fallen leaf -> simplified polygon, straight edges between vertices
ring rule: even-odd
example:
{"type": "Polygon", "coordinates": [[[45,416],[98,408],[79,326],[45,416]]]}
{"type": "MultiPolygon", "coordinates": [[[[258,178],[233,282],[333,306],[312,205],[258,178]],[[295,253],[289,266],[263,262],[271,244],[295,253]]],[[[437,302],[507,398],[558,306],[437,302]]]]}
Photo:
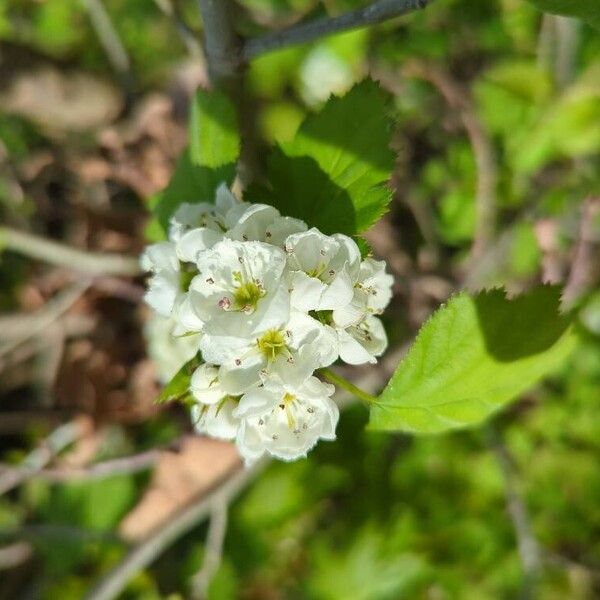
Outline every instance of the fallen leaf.
{"type": "Polygon", "coordinates": [[[240,458],[234,444],[198,436],[188,436],[183,442],[179,452],[165,451],[163,456],[159,459],[148,488],[139,502],[120,523],[119,532],[126,539],[134,541],[144,538],[153,530],[165,522],[191,499],[210,489],[215,483],[240,466],[240,458]]]}

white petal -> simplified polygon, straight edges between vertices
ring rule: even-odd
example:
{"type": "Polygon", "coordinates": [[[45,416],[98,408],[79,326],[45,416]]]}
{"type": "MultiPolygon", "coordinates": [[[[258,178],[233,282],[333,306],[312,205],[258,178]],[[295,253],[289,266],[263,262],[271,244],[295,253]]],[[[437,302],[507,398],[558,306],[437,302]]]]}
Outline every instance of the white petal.
{"type": "Polygon", "coordinates": [[[365,316],[365,309],[361,306],[353,302],[351,302],[342,308],[334,309],[332,316],[334,326],[344,329],[350,326],[358,324],[365,316]]]}
{"type": "MultiPolygon", "coordinates": [[[[255,346],[255,339],[243,337],[233,332],[232,333],[221,327],[217,329],[215,320],[205,327],[205,332],[200,341],[200,347],[204,360],[212,364],[235,363],[235,361],[247,354],[249,350],[255,346]]],[[[232,324],[224,319],[222,321],[223,325],[227,325],[232,324]]]]}
{"type": "Polygon", "coordinates": [[[226,401],[222,404],[206,405],[199,404],[192,406],[192,420],[196,429],[200,433],[205,433],[212,437],[219,439],[230,440],[235,439],[237,435],[239,427],[239,421],[232,415],[236,405],[234,401],[226,401]]]}
{"type": "Polygon", "coordinates": [[[318,310],[332,310],[344,307],[349,304],[353,297],[354,293],[353,284],[347,271],[344,267],[335,277],[331,283],[327,286],[322,295],[318,306],[318,310]]]}
{"type": "Polygon", "coordinates": [[[236,439],[236,445],[247,467],[251,465],[264,455],[265,450],[259,435],[253,427],[247,425],[246,421],[242,421],[236,439]]]}
{"type": "Polygon", "coordinates": [[[324,265],[328,265],[331,259],[336,255],[340,248],[339,244],[333,237],[327,236],[314,227],[308,231],[291,235],[287,239],[285,245],[290,261],[291,268],[295,270],[301,270],[308,273],[321,271],[324,265]]]}
{"type": "Polygon", "coordinates": [[[179,260],[186,262],[195,263],[199,253],[209,248],[212,248],[215,244],[223,239],[223,234],[212,229],[204,228],[197,228],[189,231],[182,235],[177,244],[177,253],[179,260]]]}
{"type": "Polygon", "coordinates": [[[335,234],[331,237],[336,240],[340,246],[340,249],[333,260],[330,263],[330,267],[338,271],[345,266],[353,282],[356,281],[359,272],[361,257],[360,250],[353,239],[343,234],[335,234]]]}
{"type": "Polygon", "coordinates": [[[357,365],[367,363],[377,363],[376,359],[352,336],[345,330],[340,330],[338,333],[340,358],[345,362],[352,365],[357,365]]]}
{"type": "Polygon", "coordinates": [[[241,241],[255,240],[256,241],[266,241],[266,232],[269,227],[279,215],[279,211],[272,206],[261,204],[251,204],[237,219],[237,221],[226,234],[229,238],[241,241]]]}
{"type": "Polygon", "coordinates": [[[173,307],[173,317],[179,326],[180,333],[195,332],[201,332],[204,326],[204,321],[195,309],[194,299],[196,294],[192,290],[187,293],[179,295],[173,307]]]}
{"type": "Polygon", "coordinates": [[[240,360],[240,364],[228,363],[221,366],[220,371],[220,378],[222,387],[231,395],[239,395],[246,392],[260,383],[260,374],[262,369],[266,367],[266,362],[259,352],[254,352],[240,360]]]}
{"type": "Polygon", "coordinates": [[[277,400],[276,396],[271,392],[263,388],[256,388],[243,395],[234,411],[234,415],[239,418],[258,417],[273,409],[277,400]]]}
{"type": "Polygon", "coordinates": [[[179,261],[176,252],[175,244],[165,241],[148,246],[140,258],[141,265],[144,270],[156,272],[164,270],[171,271],[179,271],[179,261]]]}
{"type": "Polygon", "coordinates": [[[148,288],[144,296],[145,301],[149,305],[159,314],[165,317],[170,317],[179,292],[179,277],[178,273],[163,271],[155,274],[148,282],[148,288]]]}
{"type": "Polygon", "coordinates": [[[304,271],[294,271],[290,277],[290,287],[292,290],[290,299],[292,307],[305,312],[316,309],[319,304],[322,294],[326,288],[325,284],[316,278],[308,276],[304,271]]]}
{"type": "Polygon", "coordinates": [[[226,395],[221,386],[219,380],[219,369],[213,365],[207,364],[201,364],[194,372],[191,378],[190,389],[193,395],[200,403],[207,404],[216,404],[226,395]]]}
{"type": "Polygon", "coordinates": [[[231,192],[225,183],[221,183],[216,191],[215,200],[215,206],[218,213],[223,217],[235,206],[242,204],[231,192]]]}
{"type": "Polygon", "coordinates": [[[308,228],[305,222],[295,218],[284,216],[278,216],[269,227],[265,235],[266,241],[277,246],[283,247],[288,237],[293,234],[307,231],[308,228]]]}

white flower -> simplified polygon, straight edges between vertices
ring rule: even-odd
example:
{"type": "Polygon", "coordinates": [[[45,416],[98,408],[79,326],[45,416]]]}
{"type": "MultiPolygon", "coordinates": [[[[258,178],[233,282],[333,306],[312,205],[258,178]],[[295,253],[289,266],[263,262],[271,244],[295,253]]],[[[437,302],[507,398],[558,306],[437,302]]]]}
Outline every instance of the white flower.
{"type": "Polygon", "coordinates": [[[208,228],[196,228],[188,231],[181,236],[176,243],[176,250],[179,260],[186,263],[194,263],[197,261],[199,254],[205,250],[212,248],[217,243],[222,240],[224,236],[222,232],[208,228]]]}
{"type": "Polygon", "coordinates": [[[338,344],[336,334],[332,328],[322,324],[308,315],[297,311],[292,311],[290,319],[279,327],[266,328],[252,336],[245,337],[239,329],[230,322],[222,320],[219,327],[214,326],[207,331],[200,342],[201,350],[205,360],[221,365],[219,373],[221,384],[229,394],[241,394],[267,377],[276,374],[287,381],[299,384],[306,380],[317,368],[328,366],[338,358],[338,344]]]}
{"type": "Polygon", "coordinates": [[[219,215],[214,204],[203,202],[198,203],[184,203],[180,205],[172,216],[169,223],[169,239],[175,242],[179,241],[184,234],[191,230],[199,228],[208,229],[219,232],[224,230],[223,217],[219,215]]]}
{"type": "Polygon", "coordinates": [[[367,315],[360,323],[351,326],[345,329],[338,329],[339,350],[340,358],[345,362],[349,364],[356,365],[366,363],[377,363],[376,357],[381,355],[387,347],[387,338],[384,327],[379,319],[371,315],[367,315]]]}
{"type": "Polygon", "coordinates": [[[266,236],[267,229],[280,214],[278,210],[271,206],[263,204],[250,204],[246,206],[241,205],[230,210],[227,215],[227,224],[230,228],[227,233],[227,237],[240,241],[267,241],[266,236]]]}
{"type": "Polygon", "coordinates": [[[168,382],[186,362],[193,358],[198,351],[199,338],[195,335],[180,337],[175,336],[176,323],[171,319],[156,315],[147,321],[144,327],[144,334],[147,340],[148,355],[156,365],[160,381],[164,383],[168,382]]]}
{"type": "Polygon", "coordinates": [[[282,217],[277,209],[269,205],[261,204],[250,204],[236,207],[227,214],[227,224],[231,227],[226,234],[229,238],[241,241],[260,241],[282,247],[290,234],[307,231],[307,225],[301,220],[289,217],[282,217]]]}
{"type": "Polygon", "coordinates": [[[287,321],[289,314],[289,294],[281,279],[285,265],[285,254],[279,248],[259,242],[241,242],[230,240],[223,240],[210,249],[200,253],[196,263],[199,273],[191,282],[189,290],[189,307],[205,325],[205,332],[210,324],[218,329],[224,327],[228,330],[237,330],[241,336],[252,336],[259,330],[274,327],[279,327],[287,321]]]}
{"type": "Polygon", "coordinates": [[[360,252],[355,242],[350,238],[341,234],[326,236],[314,227],[308,231],[290,235],[285,242],[285,250],[288,255],[289,283],[291,290],[291,301],[293,306],[306,312],[313,310],[331,310],[345,307],[353,298],[353,286],[359,271],[360,259],[360,252]]]}
{"type": "Polygon", "coordinates": [[[226,394],[220,386],[218,378],[218,368],[208,364],[203,364],[196,369],[192,376],[190,389],[197,403],[192,406],[192,420],[196,429],[200,433],[205,433],[215,438],[231,440],[235,438],[238,432],[239,421],[233,414],[237,404],[237,399],[226,394]]]}
{"type": "Polygon", "coordinates": [[[140,263],[143,270],[150,271],[152,275],[148,283],[148,289],[144,297],[146,302],[159,314],[165,317],[170,317],[175,303],[182,293],[181,284],[180,263],[177,256],[175,244],[168,242],[160,242],[149,246],[141,256],[140,263]]]}
{"type": "Polygon", "coordinates": [[[339,416],[339,409],[330,397],[334,391],[334,386],[320,382],[317,378],[311,377],[298,387],[277,379],[269,380],[262,387],[251,390],[243,396],[233,412],[234,416],[242,420],[236,442],[239,450],[247,464],[254,462],[265,452],[283,460],[291,461],[304,456],[312,449],[319,439],[331,440],[335,439],[335,431],[339,416]]]}
{"type": "Polygon", "coordinates": [[[237,206],[250,206],[250,203],[242,202],[234,196],[225,183],[221,183],[216,191],[215,198],[215,206],[217,213],[223,218],[223,222],[226,228],[227,226],[227,221],[226,217],[231,209],[237,206]]]}
{"type": "Polygon", "coordinates": [[[385,272],[386,262],[367,258],[360,265],[358,279],[354,286],[354,294],[351,302],[347,305],[333,311],[333,322],[334,326],[345,328],[351,325],[356,325],[367,315],[374,315],[381,314],[390,302],[392,296],[393,276],[385,272]]]}

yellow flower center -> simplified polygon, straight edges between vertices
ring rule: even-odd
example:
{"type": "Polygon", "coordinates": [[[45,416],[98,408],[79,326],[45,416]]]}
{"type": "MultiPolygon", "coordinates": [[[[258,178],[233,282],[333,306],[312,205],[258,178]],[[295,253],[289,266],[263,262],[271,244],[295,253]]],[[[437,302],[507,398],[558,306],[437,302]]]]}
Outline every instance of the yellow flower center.
{"type": "Polygon", "coordinates": [[[240,285],[234,292],[233,296],[236,308],[243,311],[254,310],[258,302],[264,295],[264,293],[256,283],[252,282],[247,282],[240,285]]]}
{"type": "Polygon", "coordinates": [[[257,344],[260,351],[267,360],[272,362],[279,355],[287,351],[287,346],[284,331],[273,329],[267,331],[262,337],[257,340],[257,344]]]}

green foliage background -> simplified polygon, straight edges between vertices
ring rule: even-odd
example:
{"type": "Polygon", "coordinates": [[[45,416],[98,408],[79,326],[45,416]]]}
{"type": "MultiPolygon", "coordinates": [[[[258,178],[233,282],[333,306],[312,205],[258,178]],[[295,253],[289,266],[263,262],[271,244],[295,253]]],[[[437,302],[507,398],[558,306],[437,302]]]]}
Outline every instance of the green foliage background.
{"type": "MultiPolygon", "coordinates": [[[[396,186],[403,203],[430,214],[433,231],[420,231],[416,223],[403,229],[406,248],[415,258],[423,247],[440,252],[447,273],[456,272],[474,237],[476,162],[464,130],[450,119],[445,102],[431,84],[398,74],[411,59],[439,61],[472,91],[477,114],[491,134],[498,159],[499,221],[507,241],[502,261],[483,283],[521,289],[540,278],[542,254],[533,231],[533,219],[563,218],[565,247],[573,244],[573,230],[582,198],[600,191],[600,37],[593,27],[581,24],[573,68],[565,80],[556,70],[554,50],[540,52],[542,12],[523,0],[435,0],[428,10],[370,31],[353,32],[258,58],[249,69],[249,83],[259,106],[259,125],[263,137],[281,148],[268,159],[273,181],[283,191],[287,181],[305,181],[313,166],[299,160],[295,175],[282,174],[277,152],[294,157],[311,136],[296,135],[303,118],[323,105],[322,88],[345,91],[371,70],[399,86],[387,111],[395,123],[396,186]]],[[[506,510],[506,484],[494,451],[490,429],[458,431],[443,436],[421,437],[365,431],[368,415],[361,406],[350,406],[342,415],[336,444],[322,444],[303,462],[272,465],[232,507],[223,563],[212,584],[209,598],[409,599],[518,598],[524,581],[514,530],[506,510]]],[[[515,463],[516,483],[530,512],[533,531],[543,549],[544,567],[536,588],[540,599],[591,599],[600,596],[600,337],[598,291],[581,305],[580,343],[571,359],[549,381],[494,418],[494,431],[499,431],[515,463]]],[[[146,474],[83,484],[53,485],[33,480],[0,502],[0,542],[13,540],[20,527],[37,549],[30,584],[34,598],[75,600],[124,555],[125,548],[112,532],[147,487],[146,474]]],[[[30,3],[17,0],[0,0],[0,40],[25,45],[108,76],[112,76],[79,2],[65,0],[30,3]]],[[[140,90],[162,85],[171,67],[186,54],[173,26],[153,3],[145,0],[106,0],[107,7],[130,54],[140,90]]],[[[124,599],[185,598],[191,576],[202,562],[205,525],[181,539],[128,587],[124,599]]],[[[185,427],[167,411],[151,423],[130,427],[114,424],[114,442],[101,458],[123,455],[174,439],[185,427]]],[[[348,0],[323,3],[306,0],[244,0],[251,15],[278,22],[327,10],[340,12],[364,3],[348,0]]],[[[0,138],[12,157],[25,156],[46,144],[43,134],[27,121],[0,114],[0,138]]],[[[11,308],[24,267],[7,259],[0,264],[0,305],[11,308]]],[[[158,208],[152,234],[159,237],[177,198],[168,189],[150,200],[158,208]]],[[[174,178],[188,186],[198,166],[194,151],[207,140],[197,139],[180,161],[174,178]]],[[[394,345],[406,339],[409,326],[400,310],[393,310],[386,324],[394,345]]],[[[213,163],[199,167],[222,169],[215,178],[202,178],[208,196],[220,180],[233,178],[232,166],[213,163]]],[[[201,29],[191,0],[180,4],[192,26],[201,29]]],[[[26,452],[2,446],[3,460],[18,462],[26,452]]],[[[366,228],[379,215],[365,207],[360,229],[366,228]]],[[[364,185],[376,186],[382,181],[375,167],[364,185]]],[[[32,426],[26,437],[32,446],[42,433],[32,426]]],[[[395,222],[408,218],[406,211],[392,205],[395,222]]],[[[258,201],[274,191],[252,187],[258,201]]],[[[0,178],[0,210],[15,210],[6,204],[0,178]]],[[[378,146],[382,162],[390,161],[386,147],[378,146]]],[[[18,210],[25,216],[34,209],[26,202],[18,210]]],[[[226,150],[234,154],[237,141],[230,138],[226,150]]],[[[296,191],[283,196],[293,205],[296,191]]],[[[330,186],[339,173],[328,172],[330,186]]],[[[240,25],[252,32],[250,19],[240,25]]],[[[364,116],[378,122],[379,113],[364,116]]]]}

